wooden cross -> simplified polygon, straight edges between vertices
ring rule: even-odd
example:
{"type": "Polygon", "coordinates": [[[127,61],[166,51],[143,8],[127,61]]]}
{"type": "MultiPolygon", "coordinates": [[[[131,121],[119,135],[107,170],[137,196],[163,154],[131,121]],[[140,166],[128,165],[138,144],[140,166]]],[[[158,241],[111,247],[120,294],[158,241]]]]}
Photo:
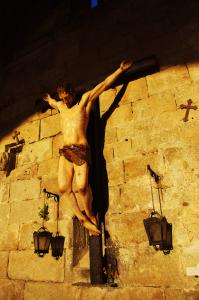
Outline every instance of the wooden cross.
{"type": "Polygon", "coordinates": [[[16,130],[15,130],[13,135],[12,138],[15,139],[16,139],[17,144],[19,144],[19,140],[18,135],[21,133],[19,132],[16,130]]]}
{"type": "Polygon", "coordinates": [[[189,99],[187,101],[188,105],[182,104],[180,106],[181,109],[186,109],[185,117],[183,119],[184,122],[187,122],[188,121],[188,117],[190,109],[192,109],[196,110],[198,107],[196,105],[192,106],[191,107],[192,101],[193,100],[189,99]]]}

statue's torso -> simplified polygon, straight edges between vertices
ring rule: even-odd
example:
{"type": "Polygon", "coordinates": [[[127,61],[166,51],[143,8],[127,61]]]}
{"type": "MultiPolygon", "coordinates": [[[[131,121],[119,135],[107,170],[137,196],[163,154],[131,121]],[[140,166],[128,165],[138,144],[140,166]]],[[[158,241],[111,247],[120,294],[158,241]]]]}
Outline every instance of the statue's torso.
{"type": "Polygon", "coordinates": [[[86,107],[83,107],[77,104],[73,107],[69,109],[68,109],[64,103],[60,103],[59,106],[61,126],[62,131],[63,135],[63,143],[64,145],[77,144],[87,144],[87,140],[86,135],[87,128],[89,116],[89,112],[86,109],[86,107]]]}

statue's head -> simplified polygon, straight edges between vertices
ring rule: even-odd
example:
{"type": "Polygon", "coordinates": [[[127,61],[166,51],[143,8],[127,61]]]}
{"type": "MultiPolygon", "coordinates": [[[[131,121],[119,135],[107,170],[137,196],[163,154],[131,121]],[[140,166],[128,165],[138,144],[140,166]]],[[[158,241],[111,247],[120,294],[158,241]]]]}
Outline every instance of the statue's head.
{"type": "Polygon", "coordinates": [[[74,104],[75,93],[73,88],[71,84],[63,85],[65,84],[59,84],[57,88],[57,92],[60,99],[63,103],[67,105],[68,108],[71,108],[74,104]]]}

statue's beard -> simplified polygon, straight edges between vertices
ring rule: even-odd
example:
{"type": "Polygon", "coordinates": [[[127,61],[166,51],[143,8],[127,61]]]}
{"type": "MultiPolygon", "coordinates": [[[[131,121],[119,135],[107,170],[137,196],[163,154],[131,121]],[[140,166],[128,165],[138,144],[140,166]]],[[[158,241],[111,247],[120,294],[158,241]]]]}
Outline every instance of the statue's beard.
{"type": "Polygon", "coordinates": [[[64,105],[65,103],[67,107],[70,108],[73,106],[73,99],[65,99],[64,101],[64,105]]]}

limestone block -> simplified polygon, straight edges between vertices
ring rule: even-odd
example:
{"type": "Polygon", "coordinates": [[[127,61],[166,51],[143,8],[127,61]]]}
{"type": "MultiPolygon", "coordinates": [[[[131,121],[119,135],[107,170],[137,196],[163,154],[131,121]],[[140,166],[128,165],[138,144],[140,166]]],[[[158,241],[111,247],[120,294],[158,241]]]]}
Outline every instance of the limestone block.
{"type": "Polygon", "coordinates": [[[107,164],[107,170],[109,186],[112,186],[122,184],[124,183],[124,175],[123,162],[118,160],[119,161],[115,161],[108,163],[107,164]]]}
{"type": "Polygon", "coordinates": [[[7,277],[7,273],[8,257],[8,252],[4,251],[0,251],[0,278],[5,278],[7,277]]]}
{"type": "Polygon", "coordinates": [[[59,149],[63,147],[63,135],[61,134],[59,134],[54,137],[53,138],[53,157],[55,157],[59,156],[59,149]]]}
{"type": "Polygon", "coordinates": [[[113,145],[111,144],[109,144],[105,146],[103,150],[103,154],[106,161],[110,162],[113,161],[113,145]]]}
{"type": "Polygon", "coordinates": [[[24,282],[22,281],[15,281],[7,279],[0,279],[0,299],[3,300],[24,300],[24,282]]]}
{"type": "Polygon", "coordinates": [[[32,163],[34,164],[28,164],[21,166],[17,167],[13,170],[11,172],[9,176],[9,180],[11,181],[20,180],[29,180],[35,177],[36,177],[38,169],[38,164],[36,163],[32,163]]]}
{"type": "Polygon", "coordinates": [[[18,248],[18,240],[19,226],[16,224],[10,224],[12,225],[7,225],[5,229],[3,230],[1,230],[0,241],[0,250],[4,251],[15,250],[18,248]]]}
{"type": "MultiPolygon", "coordinates": [[[[192,105],[197,105],[198,107],[199,103],[198,97],[199,89],[198,82],[192,82],[190,85],[181,87],[179,88],[175,88],[174,92],[177,105],[178,109],[181,104],[186,104],[187,106],[187,100],[190,99],[194,102],[193,103],[192,105]]],[[[198,111],[196,109],[196,115],[198,111]]]]}
{"type": "Polygon", "coordinates": [[[38,230],[41,226],[41,222],[37,221],[39,222],[23,224],[20,225],[19,238],[19,250],[23,250],[32,249],[32,250],[34,249],[33,232],[38,230]]]}
{"type": "Polygon", "coordinates": [[[118,266],[120,271],[120,279],[128,286],[136,285],[145,286],[158,286],[176,288],[183,288],[185,283],[184,275],[181,268],[180,261],[180,252],[173,250],[170,255],[165,255],[160,251],[155,251],[147,242],[142,245],[133,247],[129,246],[128,245],[125,249],[120,247],[119,252],[118,266]],[[126,257],[125,260],[124,253],[126,257]],[[128,258],[131,257],[131,260],[128,258]]]}
{"type": "Polygon", "coordinates": [[[188,71],[185,65],[176,65],[178,66],[173,66],[158,73],[153,74],[146,77],[147,81],[149,95],[151,95],[159,93],[168,90],[170,90],[178,86],[182,86],[187,83],[191,83],[188,71]]]}
{"type": "Polygon", "coordinates": [[[152,203],[151,199],[150,186],[149,180],[147,177],[146,182],[144,179],[143,182],[136,186],[137,185],[125,185],[121,187],[120,196],[120,203],[121,211],[124,212],[138,212],[143,211],[147,212],[148,210],[152,208],[152,203]]]}
{"type": "MultiPolygon", "coordinates": [[[[138,131],[135,131],[135,124],[134,119],[133,121],[127,122],[125,122],[127,123],[122,125],[124,126],[118,126],[117,131],[117,139],[120,143],[120,141],[125,141],[125,139],[130,139],[132,137],[136,136],[138,133],[138,131]]],[[[139,131],[141,135],[143,133],[139,131]]]]}
{"type": "Polygon", "coordinates": [[[124,213],[120,214],[109,215],[108,221],[107,219],[106,224],[106,229],[109,233],[113,242],[120,245],[120,247],[122,247],[135,243],[141,243],[144,241],[148,241],[146,233],[144,228],[143,221],[144,218],[148,217],[146,213],[124,213]]]}
{"type": "Polygon", "coordinates": [[[110,89],[106,91],[105,91],[101,94],[99,98],[100,98],[100,109],[101,113],[106,112],[111,105],[114,101],[115,98],[117,94],[117,89],[110,89]]]}
{"type": "Polygon", "coordinates": [[[28,117],[26,121],[28,122],[32,122],[38,120],[40,120],[44,118],[48,117],[52,115],[52,111],[53,110],[49,109],[47,111],[43,113],[41,112],[36,112],[30,116],[28,117]]]}
{"type": "Polygon", "coordinates": [[[113,128],[105,129],[105,144],[113,143],[117,141],[117,134],[116,127],[111,127],[113,128]]]}
{"type": "Polygon", "coordinates": [[[117,107],[109,118],[107,122],[107,128],[109,128],[113,126],[118,126],[118,127],[123,125],[124,123],[125,125],[127,121],[131,121],[133,117],[133,113],[131,105],[131,103],[127,103],[129,104],[120,105],[122,106],[117,107]]]}
{"type": "Polygon", "coordinates": [[[38,283],[31,282],[27,282],[24,293],[24,300],[39,300],[37,299],[44,300],[49,300],[54,299],[65,300],[70,294],[70,288],[69,288],[67,293],[65,293],[64,285],[63,284],[53,283],[42,283],[38,282],[38,283]]]}
{"type": "Polygon", "coordinates": [[[184,294],[184,299],[187,300],[197,300],[199,297],[199,290],[196,286],[196,288],[190,291],[189,289],[189,291],[185,291],[184,294]]]}
{"type": "Polygon", "coordinates": [[[129,82],[123,97],[120,103],[133,102],[140,99],[146,98],[148,95],[147,85],[146,82],[146,78],[140,78],[140,79],[133,81],[129,82]]]}
{"type": "Polygon", "coordinates": [[[164,296],[163,289],[155,287],[126,287],[114,288],[99,286],[74,286],[66,284],[51,283],[40,283],[28,282],[25,289],[24,296],[24,300],[35,300],[39,299],[46,300],[57,299],[64,300],[68,299],[81,300],[90,300],[94,299],[99,300],[106,300],[111,299],[118,300],[122,299],[129,300],[138,300],[142,299],[153,300],[165,300],[164,296]]]}
{"type": "Polygon", "coordinates": [[[20,132],[19,139],[19,140],[24,139],[26,144],[27,144],[38,141],[39,137],[39,121],[35,121],[27,123],[27,119],[26,122],[16,128],[16,130],[20,132]]]}
{"type": "Polygon", "coordinates": [[[59,282],[63,282],[64,278],[64,257],[62,257],[58,260],[56,260],[50,255],[46,255],[42,258],[39,258],[33,251],[29,250],[23,251],[11,251],[10,253],[8,270],[8,274],[9,278],[13,279],[17,279],[37,281],[46,281],[59,282]]]}
{"type": "Polygon", "coordinates": [[[41,124],[40,139],[46,138],[47,137],[54,136],[60,132],[61,131],[60,124],[60,116],[59,114],[55,114],[55,115],[45,118],[41,120],[41,124]]]}
{"type": "Polygon", "coordinates": [[[57,172],[58,171],[53,172],[55,173],[53,177],[43,176],[42,178],[41,185],[41,189],[42,191],[45,187],[46,189],[46,190],[56,194],[60,194],[58,185],[57,172]]]}
{"type": "Polygon", "coordinates": [[[50,138],[46,139],[39,141],[32,144],[26,145],[23,147],[23,151],[18,155],[18,166],[20,166],[24,164],[37,162],[41,162],[41,161],[50,159],[52,156],[52,139],[50,138]]]}
{"type": "Polygon", "coordinates": [[[144,154],[143,152],[143,155],[138,155],[134,157],[124,160],[125,180],[126,183],[135,183],[136,178],[140,181],[143,181],[145,176],[147,175],[148,177],[147,168],[148,163],[154,171],[155,170],[158,174],[160,174],[164,173],[164,163],[161,154],[157,153],[152,153],[144,154]]]}
{"type": "Polygon", "coordinates": [[[18,180],[11,183],[10,188],[10,200],[13,201],[18,201],[30,199],[35,199],[39,198],[40,192],[40,181],[37,179],[30,179],[28,180],[18,180]]]}
{"type": "Polygon", "coordinates": [[[43,206],[43,199],[33,199],[35,200],[31,200],[16,202],[16,201],[11,203],[10,219],[10,223],[14,224],[31,223],[29,222],[39,221],[41,220],[38,214],[39,214],[39,208],[42,208],[43,206]]]}
{"type": "Polygon", "coordinates": [[[199,79],[199,65],[198,61],[193,61],[188,63],[187,64],[187,65],[192,82],[193,81],[198,81],[199,79]]]}
{"type": "Polygon", "coordinates": [[[127,140],[116,143],[113,144],[114,148],[114,160],[120,159],[124,159],[133,155],[132,154],[131,140],[125,139],[127,140]]]}
{"type": "Polygon", "coordinates": [[[58,165],[59,159],[57,158],[51,158],[53,159],[46,160],[40,163],[38,167],[38,171],[37,175],[40,177],[44,177],[46,176],[50,177],[57,176],[58,169],[58,165]]]}
{"type": "Polygon", "coordinates": [[[9,196],[9,184],[2,181],[1,183],[0,181],[0,203],[7,202],[8,202],[9,196]]]}
{"type": "Polygon", "coordinates": [[[182,300],[183,298],[183,290],[179,289],[166,288],[164,292],[166,299],[167,300],[182,300]]]}
{"type": "Polygon", "coordinates": [[[8,203],[0,203],[0,230],[4,230],[6,227],[8,223],[8,221],[10,214],[10,204],[8,203]]]}

